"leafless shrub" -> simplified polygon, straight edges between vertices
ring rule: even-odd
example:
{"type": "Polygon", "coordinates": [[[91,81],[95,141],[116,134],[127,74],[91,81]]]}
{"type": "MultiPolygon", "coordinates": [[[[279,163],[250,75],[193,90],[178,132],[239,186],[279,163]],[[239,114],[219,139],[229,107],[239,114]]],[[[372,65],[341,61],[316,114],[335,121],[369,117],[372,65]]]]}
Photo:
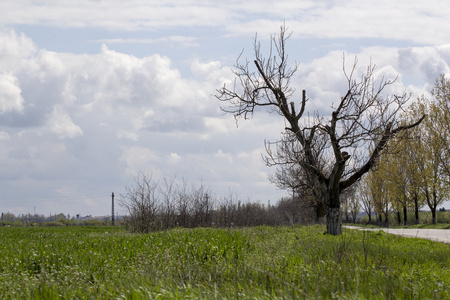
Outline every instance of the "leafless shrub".
{"type": "Polygon", "coordinates": [[[207,186],[202,183],[190,183],[185,179],[178,181],[174,178],[154,179],[152,175],[141,173],[135,178],[133,185],[125,187],[125,193],[120,195],[119,204],[126,209],[127,217],[125,222],[130,231],[134,232],[145,233],[177,227],[191,228],[196,227],[234,227],[255,226],[266,225],[273,226],[298,224],[302,222],[311,223],[315,216],[314,207],[309,208],[312,217],[308,218],[307,208],[304,207],[304,203],[312,203],[295,199],[284,199],[275,205],[263,204],[256,202],[244,201],[231,191],[228,196],[221,198],[215,198],[207,186]]]}
{"type": "Polygon", "coordinates": [[[125,187],[125,193],[120,195],[119,204],[126,209],[128,216],[126,219],[126,224],[129,229],[134,232],[141,232],[146,233],[160,229],[160,226],[158,218],[161,208],[161,202],[159,197],[158,182],[154,180],[151,175],[147,175],[143,173],[139,173],[135,180],[133,185],[125,187]]]}

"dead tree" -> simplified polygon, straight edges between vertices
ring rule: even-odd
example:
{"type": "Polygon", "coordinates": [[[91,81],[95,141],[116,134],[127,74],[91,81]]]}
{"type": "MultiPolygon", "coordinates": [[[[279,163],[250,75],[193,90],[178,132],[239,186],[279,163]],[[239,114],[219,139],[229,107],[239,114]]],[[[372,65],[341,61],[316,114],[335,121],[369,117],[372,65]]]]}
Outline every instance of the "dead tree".
{"type": "Polygon", "coordinates": [[[303,159],[297,163],[319,185],[325,200],[327,220],[327,233],[334,235],[342,235],[342,223],[340,213],[340,193],[356,182],[373,167],[382,151],[386,148],[389,140],[398,133],[416,126],[422,121],[423,117],[411,124],[401,125],[397,120],[397,116],[409,98],[406,94],[387,96],[381,92],[395,81],[383,79],[377,85],[374,74],[375,66],[371,64],[358,81],[354,79],[357,63],[356,59],[349,74],[344,67],[344,75],[348,82],[347,92],[337,102],[330,117],[320,116],[316,113],[305,114],[307,99],[304,89],[297,107],[291,99],[295,92],[291,85],[291,80],[297,69],[298,63],[289,68],[287,61],[288,56],[285,50],[285,44],[290,35],[285,27],[281,26],[280,34],[271,37],[271,47],[267,58],[263,56],[256,37],[254,41],[254,52],[255,58],[252,64],[247,61],[241,63],[239,57],[233,70],[235,77],[235,84],[230,87],[226,85],[217,90],[216,98],[226,104],[222,109],[225,113],[233,114],[236,119],[242,118],[246,119],[252,115],[257,107],[266,107],[282,116],[287,124],[286,130],[295,136],[300,145],[303,159]],[[323,155],[330,163],[330,168],[322,169],[319,158],[314,150],[319,136],[327,139],[327,146],[323,155]]]}

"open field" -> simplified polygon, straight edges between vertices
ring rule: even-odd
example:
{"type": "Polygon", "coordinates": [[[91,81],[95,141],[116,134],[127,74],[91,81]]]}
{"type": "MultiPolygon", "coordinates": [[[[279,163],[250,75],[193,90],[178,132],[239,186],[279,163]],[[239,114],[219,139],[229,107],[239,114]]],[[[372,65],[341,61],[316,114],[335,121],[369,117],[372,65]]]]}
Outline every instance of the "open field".
{"type": "Polygon", "coordinates": [[[409,239],[378,232],[365,232],[345,229],[343,235],[337,237],[323,234],[325,228],[320,226],[302,227],[264,227],[228,229],[207,228],[187,229],[176,229],[144,235],[130,234],[118,227],[98,227],[0,228],[0,299],[7,299],[186,299],[237,299],[315,299],[319,298],[362,299],[450,299],[450,245],[419,239],[409,239]]]}

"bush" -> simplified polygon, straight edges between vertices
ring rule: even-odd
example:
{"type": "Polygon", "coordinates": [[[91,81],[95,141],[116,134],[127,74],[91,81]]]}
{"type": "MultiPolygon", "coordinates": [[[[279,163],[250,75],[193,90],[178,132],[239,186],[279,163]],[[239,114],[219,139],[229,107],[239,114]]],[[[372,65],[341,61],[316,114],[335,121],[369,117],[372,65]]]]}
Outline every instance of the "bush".
{"type": "Polygon", "coordinates": [[[184,179],[177,182],[175,178],[169,179],[165,178],[157,180],[150,175],[140,173],[135,179],[134,184],[125,188],[125,194],[119,196],[119,204],[126,209],[128,215],[125,219],[125,224],[129,231],[145,233],[179,227],[189,228],[202,227],[217,227],[275,225],[288,225],[291,220],[286,213],[286,207],[280,204],[276,206],[265,205],[260,203],[251,203],[242,201],[232,193],[227,197],[219,199],[212,197],[209,189],[202,183],[190,184],[184,179]]]}
{"type": "Polygon", "coordinates": [[[40,226],[49,227],[65,226],[64,224],[58,221],[49,221],[51,222],[46,222],[40,223],[40,226]]]}

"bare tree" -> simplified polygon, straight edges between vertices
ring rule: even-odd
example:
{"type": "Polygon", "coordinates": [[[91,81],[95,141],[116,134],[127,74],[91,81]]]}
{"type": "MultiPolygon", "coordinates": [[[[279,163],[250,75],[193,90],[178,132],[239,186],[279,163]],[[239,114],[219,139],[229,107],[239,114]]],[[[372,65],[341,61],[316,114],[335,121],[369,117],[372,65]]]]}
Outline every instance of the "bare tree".
{"type": "Polygon", "coordinates": [[[175,177],[169,178],[164,177],[159,183],[158,188],[162,201],[161,206],[160,217],[162,224],[162,228],[171,228],[176,226],[176,216],[177,212],[176,205],[174,199],[176,195],[176,191],[177,187],[175,183],[175,177]]]}
{"type": "Polygon", "coordinates": [[[187,179],[183,178],[181,186],[178,186],[175,197],[176,198],[171,201],[175,202],[177,218],[176,216],[176,225],[183,227],[190,227],[190,213],[192,202],[192,198],[188,189],[188,184],[187,179]]]}
{"type": "MultiPolygon", "coordinates": [[[[189,183],[186,179],[178,180],[174,177],[168,179],[164,177],[156,179],[150,174],[140,172],[132,185],[125,187],[125,193],[120,195],[119,202],[127,211],[126,222],[128,229],[133,232],[145,233],[177,227],[191,228],[200,226],[205,227],[213,226],[224,227],[256,226],[265,225],[273,226],[278,225],[288,225],[288,220],[284,217],[283,209],[295,202],[283,203],[275,206],[247,201],[241,201],[236,194],[231,192],[227,197],[220,199],[213,197],[209,188],[202,183],[189,183]]],[[[303,213],[304,207],[300,207],[303,213]]]]}
{"type": "Polygon", "coordinates": [[[137,176],[133,185],[125,187],[125,193],[120,195],[119,204],[126,209],[128,216],[126,220],[127,227],[134,232],[146,233],[160,229],[160,225],[158,217],[161,207],[160,197],[158,189],[158,182],[153,179],[151,175],[148,175],[141,172],[137,176]]]}
{"type": "Polygon", "coordinates": [[[246,119],[252,115],[257,107],[267,107],[284,117],[287,124],[286,130],[293,134],[301,146],[302,159],[299,164],[315,181],[320,186],[327,208],[327,233],[334,235],[342,235],[342,223],[340,213],[340,193],[357,181],[372,168],[390,139],[398,133],[418,125],[423,118],[411,124],[401,126],[397,121],[397,115],[408,100],[407,94],[388,96],[383,96],[382,91],[396,80],[383,79],[377,84],[374,77],[375,65],[369,65],[365,74],[358,81],[353,78],[357,63],[356,59],[349,74],[344,67],[344,74],[348,82],[347,92],[337,103],[328,119],[315,113],[313,118],[304,115],[307,103],[306,92],[303,90],[299,108],[295,106],[295,101],[288,102],[295,92],[290,84],[299,64],[288,67],[285,43],[290,36],[285,26],[281,26],[280,33],[271,37],[271,45],[269,55],[265,58],[260,49],[260,44],[255,36],[254,45],[254,70],[248,61],[241,63],[238,58],[234,69],[235,83],[230,89],[225,85],[217,91],[216,98],[228,105],[221,107],[223,111],[234,115],[235,119],[242,118],[246,119]],[[319,158],[314,151],[316,142],[322,135],[328,140],[324,155],[330,163],[331,168],[322,169],[319,158]],[[373,151],[369,151],[369,143],[373,143],[372,147],[373,151]]]}
{"type": "Polygon", "coordinates": [[[210,192],[207,187],[204,186],[202,182],[200,185],[192,185],[190,194],[191,196],[191,210],[190,214],[192,217],[194,226],[209,226],[211,223],[211,213],[213,208],[212,203],[210,197],[210,192]]]}

